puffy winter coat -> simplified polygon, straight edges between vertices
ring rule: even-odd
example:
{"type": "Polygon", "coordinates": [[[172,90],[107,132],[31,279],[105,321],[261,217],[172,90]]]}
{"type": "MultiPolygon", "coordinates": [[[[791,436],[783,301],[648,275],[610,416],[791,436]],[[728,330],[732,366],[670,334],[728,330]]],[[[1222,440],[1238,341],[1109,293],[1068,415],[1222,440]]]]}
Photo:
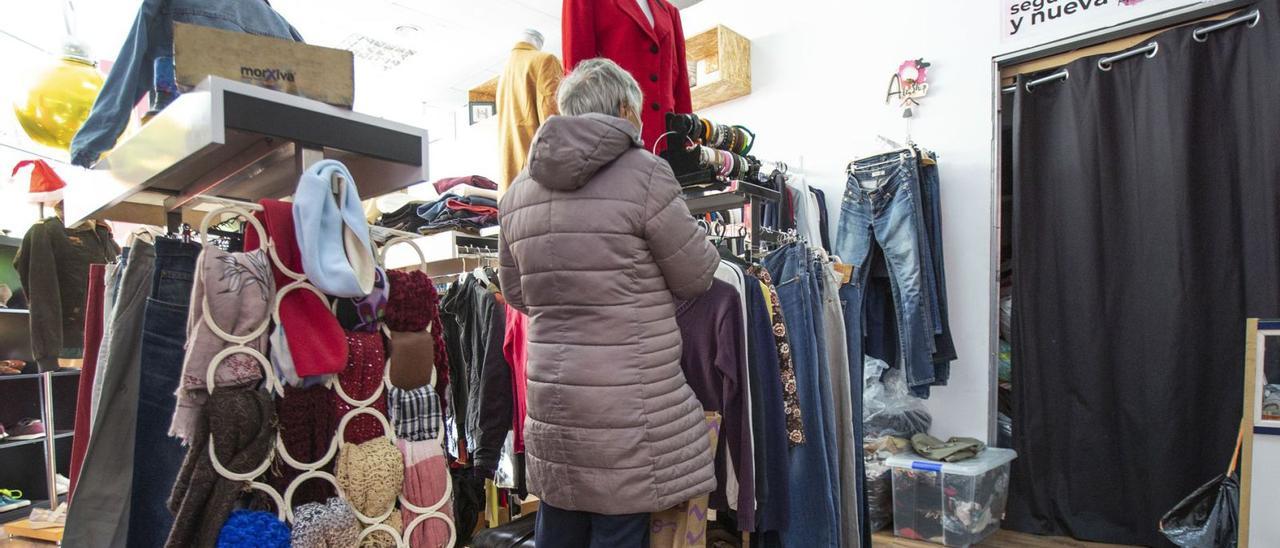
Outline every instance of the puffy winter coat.
{"type": "Polygon", "coordinates": [[[691,217],[668,163],[640,148],[639,132],[628,120],[592,114],[576,117],[552,116],[535,137],[527,169],[519,175],[500,203],[500,280],[508,304],[529,315],[525,441],[530,491],[555,508],[617,515],[662,510],[714,489],[715,482],[703,410],[680,368],[681,342],[672,298],[692,299],[710,288],[719,258],[691,217]]]}

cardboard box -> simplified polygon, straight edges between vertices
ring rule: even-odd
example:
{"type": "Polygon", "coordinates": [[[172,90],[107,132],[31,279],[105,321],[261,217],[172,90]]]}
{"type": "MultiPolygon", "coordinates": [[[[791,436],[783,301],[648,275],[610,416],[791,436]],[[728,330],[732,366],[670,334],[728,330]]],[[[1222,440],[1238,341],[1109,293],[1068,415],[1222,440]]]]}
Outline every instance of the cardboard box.
{"type": "Polygon", "coordinates": [[[351,108],[354,101],[354,55],[349,51],[322,47],[285,40],[180,23],[174,23],[174,65],[177,84],[183,90],[190,90],[211,75],[222,77],[313,99],[337,106],[351,108]]]}

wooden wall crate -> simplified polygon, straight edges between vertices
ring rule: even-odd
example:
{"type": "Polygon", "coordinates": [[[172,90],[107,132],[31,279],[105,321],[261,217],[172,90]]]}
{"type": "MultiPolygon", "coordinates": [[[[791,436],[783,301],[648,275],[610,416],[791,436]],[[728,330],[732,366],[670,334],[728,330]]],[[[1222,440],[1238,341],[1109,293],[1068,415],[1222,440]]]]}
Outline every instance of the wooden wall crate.
{"type": "Polygon", "coordinates": [[[691,90],[692,105],[695,112],[699,112],[707,108],[751,93],[751,48],[749,40],[722,25],[686,39],[686,57],[690,69],[695,72],[699,80],[691,90]],[[699,70],[698,65],[701,61],[705,69],[699,70]]]}

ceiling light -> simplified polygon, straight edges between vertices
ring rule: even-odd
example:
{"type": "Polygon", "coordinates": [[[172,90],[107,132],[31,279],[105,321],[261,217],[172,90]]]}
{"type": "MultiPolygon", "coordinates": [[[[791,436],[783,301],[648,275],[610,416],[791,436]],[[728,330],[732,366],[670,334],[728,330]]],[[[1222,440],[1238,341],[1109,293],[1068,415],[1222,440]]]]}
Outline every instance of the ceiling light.
{"type": "Polygon", "coordinates": [[[422,28],[413,24],[403,24],[395,26],[395,30],[396,34],[405,37],[414,35],[422,30],[422,28]]]}

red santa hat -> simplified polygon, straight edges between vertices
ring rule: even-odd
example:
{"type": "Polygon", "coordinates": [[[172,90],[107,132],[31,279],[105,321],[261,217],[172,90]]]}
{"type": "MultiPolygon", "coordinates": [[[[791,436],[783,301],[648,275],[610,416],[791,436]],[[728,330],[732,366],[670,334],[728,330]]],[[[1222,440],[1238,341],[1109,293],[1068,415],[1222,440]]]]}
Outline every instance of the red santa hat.
{"type": "Polygon", "coordinates": [[[32,203],[53,204],[63,200],[63,189],[67,185],[56,172],[42,159],[19,161],[12,170],[11,177],[15,177],[22,168],[32,165],[28,194],[28,201],[32,203]]]}

